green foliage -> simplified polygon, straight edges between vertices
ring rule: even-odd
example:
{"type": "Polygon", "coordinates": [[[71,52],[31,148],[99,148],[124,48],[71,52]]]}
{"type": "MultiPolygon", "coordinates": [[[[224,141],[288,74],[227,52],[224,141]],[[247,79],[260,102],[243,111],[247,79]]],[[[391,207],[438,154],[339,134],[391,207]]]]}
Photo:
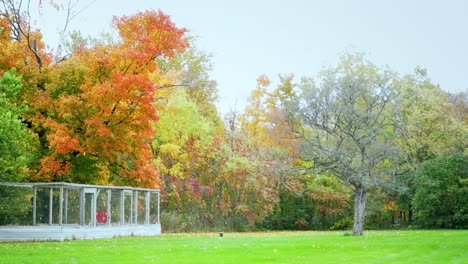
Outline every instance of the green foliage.
{"type": "MultiPolygon", "coordinates": [[[[403,157],[407,164],[403,169],[409,168],[413,170],[417,170],[423,161],[432,159],[438,156],[447,155],[456,150],[463,142],[458,142],[457,134],[466,134],[467,129],[466,124],[463,124],[463,114],[456,116],[454,106],[450,103],[448,94],[439,87],[431,82],[429,78],[422,73],[420,69],[417,69],[415,74],[406,76],[396,83],[399,91],[399,98],[402,116],[401,125],[402,132],[400,145],[404,152],[405,156],[403,157]]],[[[464,108],[461,104],[459,107],[464,108]]]]}
{"type": "Polygon", "coordinates": [[[18,182],[25,181],[28,175],[28,166],[31,162],[33,158],[31,145],[32,143],[32,138],[22,121],[20,117],[23,112],[27,110],[26,104],[16,102],[17,96],[21,89],[21,79],[15,76],[15,70],[11,70],[3,75],[0,79],[0,182],[18,182]]]}
{"type": "Polygon", "coordinates": [[[261,227],[268,230],[316,230],[321,228],[313,221],[315,210],[315,205],[308,199],[302,196],[298,196],[286,191],[282,191],[279,196],[279,201],[276,205],[271,215],[262,221],[261,227]]]}
{"type": "MultiPolygon", "coordinates": [[[[0,182],[22,182],[26,180],[29,175],[28,165],[30,165],[33,159],[32,138],[19,116],[27,109],[25,104],[16,102],[18,93],[21,91],[21,78],[15,76],[15,70],[11,70],[0,77],[0,182]]],[[[17,224],[22,223],[28,213],[31,206],[30,199],[24,190],[0,186],[0,225],[5,224],[17,224]]]]}
{"type": "Polygon", "coordinates": [[[395,193],[387,189],[383,188],[379,188],[370,193],[368,203],[366,210],[366,221],[365,225],[366,229],[374,230],[383,229],[390,229],[399,227],[398,223],[401,222],[399,218],[400,209],[397,204],[396,201],[395,193]]]}
{"type": "Polygon", "coordinates": [[[414,74],[405,76],[397,82],[396,86],[399,91],[399,105],[402,114],[400,128],[402,132],[399,137],[394,139],[399,143],[401,149],[400,162],[396,168],[397,174],[394,189],[388,193],[396,200],[400,215],[398,221],[404,226],[414,224],[414,207],[413,203],[415,194],[421,186],[415,183],[420,176],[424,162],[428,162],[439,157],[448,156],[458,153],[462,153],[466,149],[467,129],[466,93],[452,95],[445,92],[437,85],[432,83],[424,70],[417,68],[414,74]]]}
{"type": "Polygon", "coordinates": [[[184,212],[179,212],[166,210],[161,213],[161,222],[164,227],[165,233],[185,233],[197,231],[198,232],[207,232],[212,231],[223,230],[221,226],[212,226],[209,222],[204,220],[197,212],[190,212],[192,211],[184,212]]]}
{"type": "Polygon", "coordinates": [[[31,203],[32,197],[31,190],[28,188],[15,188],[4,186],[0,186],[0,225],[32,225],[32,201],[31,203]]]}
{"type": "Polygon", "coordinates": [[[415,214],[415,223],[422,228],[468,228],[468,158],[465,156],[458,155],[456,156],[441,157],[425,162],[415,181],[415,194],[413,199],[413,203],[415,214]]]}
{"type": "MultiPolygon", "coordinates": [[[[348,230],[352,229],[353,224],[353,220],[351,217],[347,217],[340,220],[333,224],[334,225],[330,227],[330,230],[348,230]]],[[[345,237],[348,234],[353,234],[351,233],[345,233],[345,237]]]]}
{"type": "Polygon", "coordinates": [[[301,178],[305,186],[301,193],[295,194],[285,188],[281,190],[279,196],[279,201],[275,206],[273,213],[263,221],[262,228],[277,230],[340,230],[347,224],[339,223],[347,220],[352,213],[349,202],[349,190],[343,187],[339,180],[331,175],[320,175],[316,176],[309,175],[301,178]]]}
{"type": "Polygon", "coordinates": [[[69,160],[75,165],[71,169],[69,175],[73,175],[73,179],[71,178],[67,178],[67,175],[64,176],[64,178],[58,177],[58,181],[70,182],[88,184],[98,184],[97,179],[94,175],[98,168],[97,164],[98,164],[97,158],[90,155],[78,155],[73,157],[69,160]]]}

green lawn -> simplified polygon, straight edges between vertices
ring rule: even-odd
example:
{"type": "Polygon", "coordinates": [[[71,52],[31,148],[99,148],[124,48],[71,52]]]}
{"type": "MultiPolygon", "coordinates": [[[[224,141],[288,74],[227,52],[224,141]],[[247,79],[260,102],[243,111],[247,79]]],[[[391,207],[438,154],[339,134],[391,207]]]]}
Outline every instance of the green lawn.
{"type": "Polygon", "coordinates": [[[159,237],[136,237],[101,240],[89,240],[58,242],[0,243],[0,263],[427,263],[468,263],[468,230],[456,231],[369,231],[362,237],[345,236],[343,232],[274,232],[252,233],[226,233],[223,239],[216,234],[164,234],[159,237]]]}

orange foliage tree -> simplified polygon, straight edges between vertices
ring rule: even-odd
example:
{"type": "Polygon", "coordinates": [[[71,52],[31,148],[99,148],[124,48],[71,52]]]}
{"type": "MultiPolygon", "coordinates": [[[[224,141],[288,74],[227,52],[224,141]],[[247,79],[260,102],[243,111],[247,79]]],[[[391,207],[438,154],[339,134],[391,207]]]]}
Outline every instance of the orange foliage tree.
{"type": "Polygon", "coordinates": [[[177,28],[168,16],[159,11],[149,11],[128,17],[114,18],[113,25],[119,32],[120,41],[111,45],[98,45],[88,49],[82,47],[68,60],[57,66],[53,74],[55,82],[50,84],[48,91],[52,100],[45,110],[47,114],[40,117],[42,124],[51,131],[47,137],[49,143],[50,153],[41,160],[42,167],[38,177],[56,180],[60,178],[86,182],[127,184],[151,187],[158,187],[158,176],[156,168],[152,164],[150,143],[155,131],[152,124],[158,120],[157,110],[154,103],[156,88],[154,79],[160,78],[155,59],[161,57],[169,59],[177,52],[183,51],[188,45],[184,38],[185,29],[177,28]],[[84,175],[78,170],[91,167],[95,169],[95,173],[84,175]]]}
{"type": "Polygon", "coordinates": [[[6,15],[0,17],[2,28],[0,32],[0,71],[15,67],[22,74],[25,88],[21,98],[27,101],[30,106],[30,110],[26,117],[29,127],[37,133],[43,149],[36,173],[31,178],[36,181],[65,181],[85,183],[114,184],[125,184],[149,187],[159,187],[158,171],[152,164],[151,140],[155,133],[154,123],[158,121],[157,108],[155,101],[158,79],[164,79],[164,74],[158,68],[156,59],[170,60],[174,55],[186,49],[189,45],[185,39],[186,29],[178,28],[162,11],[145,11],[134,15],[113,18],[113,26],[119,34],[119,39],[107,44],[99,43],[89,47],[81,46],[65,60],[53,64],[51,53],[46,52],[39,32],[29,32],[30,26],[26,20],[17,22],[26,33],[15,38],[17,30],[6,15]],[[33,58],[40,58],[33,63],[33,58]]]}

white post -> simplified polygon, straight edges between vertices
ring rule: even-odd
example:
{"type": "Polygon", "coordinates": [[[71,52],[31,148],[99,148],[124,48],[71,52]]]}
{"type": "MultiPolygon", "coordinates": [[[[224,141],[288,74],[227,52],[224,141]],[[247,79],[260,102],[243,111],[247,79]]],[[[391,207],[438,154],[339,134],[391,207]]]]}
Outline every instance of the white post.
{"type": "Polygon", "coordinates": [[[85,225],[85,190],[83,186],[80,190],[80,199],[79,217],[79,221],[81,226],[85,225]]]}
{"type": "Polygon", "coordinates": [[[159,225],[160,221],[160,192],[157,192],[157,222],[159,225]]]}
{"type": "Polygon", "coordinates": [[[96,225],[96,216],[97,202],[97,198],[98,192],[93,192],[95,193],[91,193],[92,197],[91,204],[91,226],[95,227],[96,225]]]}
{"type": "Polygon", "coordinates": [[[124,225],[125,223],[125,213],[124,208],[125,210],[124,206],[125,198],[124,190],[119,191],[121,192],[120,203],[120,225],[124,225]]]}
{"type": "Polygon", "coordinates": [[[49,225],[52,225],[53,221],[53,192],[53,188],[50,188],[50,192],[49,207],[49,225]]]}
{"type": "Polygon", "coordinates": [[[37,189],[34,185],[33,190],[33,225],[36,225],[36,217],[37,211],[36,207],[37,199],[37,189]]]}
{"type": "Polygon", "coordinates": [[[132,224],[133,223],[134,215],[133,217],[134,209],[133,211],[134,205],[134,198],[133,200],[134,196],[133,193],[135,192],[131,191],[130,196],[130,213],[129,224],[132,224]]]}
{"type": "Polygon", "coordinates": [[[63,223],[63,193],[64,189],[62,185],[60,188],[59,205],[59,225],[61,226],[63,223]]]}
{"type": "Polygon", "coordinates": [[[65,224],[68,224],[68,201],[69,193],[68,189],[65,189],[65,199],[64,204],[65,202],[64,209],[65,209],[64,220],[65,224]]]}
{"type": "Polygon", "coordinates": [[[147,226],[150,222],[150,192],[146,191],[145,194],[145,224],[147,224],[147,226]]]}
{"type": "Polygon", "coordinates": [[[111,199],[112,191],[113,190],[109,189],[107,191],[107,209],[106,207],[107,215],[107,225],[111,225],[111,199]]]}
{"type": "Polygon", "coordinates": [[[138,224],[138,191],[134,191],[134,209],[133,207],[134,213],[134,224],[138,224]]]}

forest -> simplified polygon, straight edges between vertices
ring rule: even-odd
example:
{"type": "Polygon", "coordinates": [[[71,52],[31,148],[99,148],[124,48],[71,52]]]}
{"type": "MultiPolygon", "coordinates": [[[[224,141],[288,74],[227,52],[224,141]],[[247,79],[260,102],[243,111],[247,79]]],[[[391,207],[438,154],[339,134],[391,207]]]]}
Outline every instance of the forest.
{"type": "MultiPolygon", "coordinates": [[[[244,110],[233,110],[222,116],[216,107],[218,93],[216,80],[211,79],[211,55],[196,47],[196,40],[162,11],[150,11],[114,18],[112,24],[115,34],[89,37],[77,32],[67,32],[60,50],[50,50],[21,1],[3,0],[0,9],[0,182],[63,182],[160,188],[162,207],[161,220],[165,231],[180,232],[230,230],[239,231],[262,230],[353,230],[354,235],[362,235],[363,229],[432,228],[468,229],[468,164],[467,160],[468,128],[468,92],[450,93],[433,83],[424,68],[418,67],[412,73],[398,74],[387,66],[374,65],[363,53],[345,53],[337,65],[325,67],[314,76],[298,77],[288,73],[278,76],[259,75],[244,110]]],[[[0,194],[0,225],[21,220],[25,213],[24,203],[11,203],[12,197],[0,194]]]]}

